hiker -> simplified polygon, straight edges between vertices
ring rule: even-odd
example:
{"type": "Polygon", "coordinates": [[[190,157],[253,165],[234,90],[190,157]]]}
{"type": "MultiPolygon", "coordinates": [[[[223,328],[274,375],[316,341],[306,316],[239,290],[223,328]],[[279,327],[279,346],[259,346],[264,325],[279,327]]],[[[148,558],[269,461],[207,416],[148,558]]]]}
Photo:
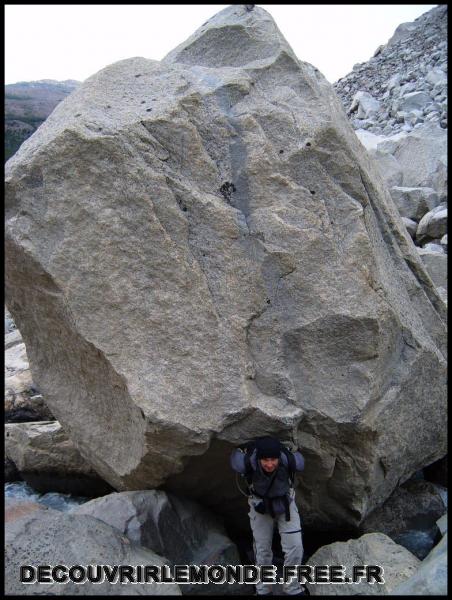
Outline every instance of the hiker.
{"type": "MultiPolygon", "coordinates": [[[[249,488],[248,504],[250,508],[249,515],[254,541],[254,549],[256,565],[271,565],[273,560],[272,544],[274,525],[277,525],[281,539],[285,565],[302,565],[303,553],[302,536],[299,512],[295,500],[294,480],[295,472],[304,470],[304,458],[299,451],[292,452],[283,446],[278,439],[266,436],[249,443],[243,448],[238,448],[233,451],[230,459],[231,467],[237,472],[245,475],[249,488]]],[[[302,586],[294,579],[289,583],[283,585],[283,592],[288,595],[305,595],[302,586]]],[[[266,585],[259,582],[256,586],[257,595],[271,595],[271,585],[266,585]]]]}

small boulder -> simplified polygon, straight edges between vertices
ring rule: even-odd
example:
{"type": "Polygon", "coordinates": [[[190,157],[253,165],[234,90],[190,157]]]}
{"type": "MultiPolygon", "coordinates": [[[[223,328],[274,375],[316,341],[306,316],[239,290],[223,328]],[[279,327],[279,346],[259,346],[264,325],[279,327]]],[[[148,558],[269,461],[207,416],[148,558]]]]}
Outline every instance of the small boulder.
{"type": "Polygon", "coordinates": [[[416,237],[419,243],[430,241],[437,238],[440,238],[447,233],[447,206],[444,204],[440,204],[431,210],[423,216],[419,223],[416,235],[416,237]]]}
{"type": "Polygon", "coordinates": [[[348,114],[353,114],[356,110],[358,119],[367,119],[371,117],[377,113],[380,109],[380,105],[379,101],[374,98],[370,93],[363,91],[358,91],[354,96],[351,104],[348,110],[348,114]]]}
{"type": "Polygon", "coordinates": [[[432,100],[428,93],[420,91],[415,91],[407,93],[399,99],[398,104],[398,109],[402,111],[407,112],[414,110],[418,110],[422,111],[423,107],[432,100]]]}
{"type": "Polygon", "coordinates": [[[434,208],[439,204],[439,198],[437,193],[432,188],[422,187],[411,187],[393,186],[390,190],[391,195],[399,211],[400,215],[419,222],[425,214],[434,208]]]}

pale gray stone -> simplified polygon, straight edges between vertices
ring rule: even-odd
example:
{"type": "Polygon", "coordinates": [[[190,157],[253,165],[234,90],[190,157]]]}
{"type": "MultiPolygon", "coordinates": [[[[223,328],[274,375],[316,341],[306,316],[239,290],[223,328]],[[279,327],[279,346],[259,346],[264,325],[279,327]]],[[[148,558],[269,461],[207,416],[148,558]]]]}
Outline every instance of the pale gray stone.
{"type": "Polygon", "coordinates": [[[376,149],[379,143],[380,143],[385,139],[384,136],[378,135],[363,129],[359,129],[354,132],[360,141],[367,150],[376,149]]]}
{"type": "Polygon", "coordinates": [[[380,103],[369,93],[364,91],[358,91],[354,96],[352,103],[348,110],[348,115],[356,111],[358,119],[367,119],[375,115],[378,111],[380,107],[380,103]]]}
{"type": "Polygon", "coordinates": [[[441,245],[446,249],[447,252],[447,234],[446,234],[444,235],[443,235],[440,241],[441,245]]]}
{"type": "Polygon", "coordinates": [[[431,188],[418,187],[414,188],[412,187],[393,186],[390,190],[391,195],[402,217],[406,217],[419,222],[425,214],[434,208],[439,204],[439,198],[437,193],[431,188]]]}
{"type": "Polygon", "coordinates": [[[437,525],[440,531],[442,536],[444,536],[447,532],[447,525],[448,517],[447,513],[443,515],[437,520],[437,525]]]}
{"type": "Polygon", "coordinates": [[[402,221],[405,225],[412,239],[413,238],[414,240],[416,233],[417,225],[416,221],[406,217],[402,217],[402,221]]]}
{"type": "Polygon", "coordinates": [[[447,256],[446,254],[421,248],[417,248],[422,260],[423,261],[432,280],[437,287],[441,287],[447,290],[447,256]]]}
{"type": "Polygon", "coordinates": [[[399,110],[408,112],[412,110],[422,110],[423,106],[427,104],[431,99],[428,93],[420,91],[413,91],[403,95],[398,102],[398,108],[399,110]]]}
{"type": "Polygon", "coordinates": [[[448,571],[447,566],[447,532],[424,560],[416,571],[411,577],[399,584],[396,588],[392,590],[391,595],[404,595],[408,596],[419,595],[424,596],[447,595],[448,591],[447,580],[448,571]]]}
{"type": "Polygon", "coordinates": [[[443,204],[440,204],[425,214],[419,222],[419,223],[416,235],[417,239],[420,243],[442,237],[447,231],[447,206],[443,204]]]}
{"type": "Polygon", "coordinates": [[[380,175],[388,188],[390,189],[394,187],[401,186],[403,181],[403,174],[402,169],[396,158],[389,153],[383,152],[378,149],[370,149],[369,153],[375,162],[375,165],[380,175]]]}
{"type": "Polygon", "coordinates": [[[437,252],[441,254],[445,254],[445,251],[442,245],[433,241],[428,243],[427,243],[422,246],[423,249],[426,250],[433,252],[437,252]]]}
{"type": "Polygon", "coordinates": [[[306,585],[311,595],[387,595],[398,585],[414,574],[421,561],[405,548],[397,544],[389,537],[382,533],[368,533],[358,538],[323,546],[312,555],[309,560],[309,566],[324,565],[345,565],[347,575],[351,578],[354,565],[377,565],[383,568],[384,573],[383,578],[385,583],[368,583],[365,579],[357,583],[331,584],[326,585],[310,584],[306,585]]]}
{"type": "Polygon", "coordinates": [[[447,132],[433,124],[426,123],[423,127],[418,128],[411,133],[389,138],[391,146],[386,143],[378,144],[377,150],[390,152],[397,160],[402,170],[404,187],[432,187],[438,194],[441,201],[447,193],[447,174],[445,170],[447,166],[447,132]]]}
{"type": "Polygon", "coordinates": [[[426,76],[426,80],[434,86],[438,84],[447,85],[447,75],[440,67],[435,67],[429,71],[426,76]]]}
{"type": "Polygon", "coordinates": [[[313,66],[298,60],[265,9],[232,5],[213,17],[160,63],[142,58],[122,60],[93,75],[57,106],[48,119],[6,164],[5,287],[7,304],[25,340],[33,376],[56,418],[97,473],[119,491],[163,486],[181,496],[199,497],[235,522],[240,498],[232,477],[225,477],[232,447],[265,432],[289,436],[306,452],[307,465],[302,491],[304,523],[338,527],[355,524],[390,495],[399,480],[446,453],[446,308],[427,273],[381,177],[353,131],[334,89],[313,66]]]}
{"type": "Polygon", "coordinates": [[[32,583],[25,585],[20,581],[20,565],[65,565],[69,567],[76,565],[129,565],[133,567],[140,565],[149,565],[162,566],[167,563],[167,559],[132,542],[117,530],[94,517],[60,512],[52,509],[40,510],[29,510],[22,515],[8,521],[5,525],[5,591],[7,595],[35,595],[43,592],[48,595],[181,595],[179,586],[175,584],[139,583],[109,583],[106,579],[101,583],[92,583],[88,581],[81,585],[69,581],[65,584],[57,583],[32,583]]]}

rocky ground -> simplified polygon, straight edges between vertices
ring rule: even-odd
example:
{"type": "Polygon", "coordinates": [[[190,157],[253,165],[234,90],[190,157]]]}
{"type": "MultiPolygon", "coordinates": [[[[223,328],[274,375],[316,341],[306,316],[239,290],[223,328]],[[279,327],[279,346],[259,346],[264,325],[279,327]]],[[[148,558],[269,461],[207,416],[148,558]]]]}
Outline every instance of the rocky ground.
{"type": "Polygon", "coordinates": [[[364,129],[370,132],[387,136],[400,131],[412,131],[414,127],[426,122],[438,123],[440,127],[447,129],[447,5],[439,5],[410,23],[401,24],[387,43],[379,47],[372,58],[366,62],[355,65],[353,71],[335,83],[334,87],[348,114],[355,129],[364,129]]]}

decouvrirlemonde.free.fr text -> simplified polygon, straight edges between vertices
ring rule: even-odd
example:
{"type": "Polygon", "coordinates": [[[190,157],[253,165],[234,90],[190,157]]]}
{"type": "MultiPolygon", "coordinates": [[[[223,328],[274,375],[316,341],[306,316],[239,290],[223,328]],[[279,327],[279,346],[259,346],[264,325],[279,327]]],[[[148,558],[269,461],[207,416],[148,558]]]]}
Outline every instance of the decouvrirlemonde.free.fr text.
{"type": "Polygon", "coordinates": [[[96,584],[106,581],[113,584],[119,583],[146,584],[154,583],[163,584],[223,584],[227,583],[254,584],[261,582],[266,584],[289,583],[295,579],[301,584],[356,584],[364,581],[370,584],[384,584],[383,567],[376,565],[355,565],[348,571],[344,565],[285,565],[282,569],[282,574],[278,575],[276,565],[257,566],[253,565],[137,565],[75,565],[69,566],[60,564],[58,565],[21,565],[20,570],[20,581],[24,584],[76,583],[81,584],[88,582],[96,584]]]}

